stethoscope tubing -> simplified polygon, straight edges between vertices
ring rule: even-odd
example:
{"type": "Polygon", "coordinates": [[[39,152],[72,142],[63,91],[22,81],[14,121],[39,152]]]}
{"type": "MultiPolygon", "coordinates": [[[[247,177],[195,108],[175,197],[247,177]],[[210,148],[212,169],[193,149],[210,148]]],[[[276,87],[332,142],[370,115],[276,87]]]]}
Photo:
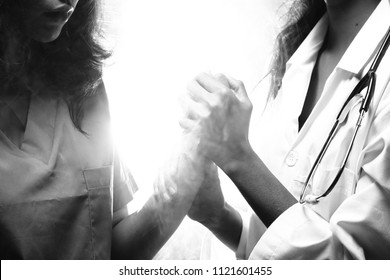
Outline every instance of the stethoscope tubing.
{"type": "Polygon", "coordinates": [[[336,120],[326,140],[309,173],[304,186],[300,195],[299,202],[300,204],[307,203],[314,204],[318,203],[320,199],[327,196],[333,190],[345,167],[354,144],[358,132],[364,117],[368,110],[375,91],[376,77],[376,72],[390,44],[390,27],[389,27],[381,45],[375,56],[370,68],[367,73],[359,82],[355,87],[341,108],[336,118],[336,120]],[[341,166],[335,178],[325,192],[321,195],[309,195],[305,196],[308,187],[312,178],[323,158],[339,127],[341,114],[344,110],[351,99],[362,91],[366,86],[367,88],[366,92],[362,99],[361,106],[359,110],[359,117],[356,123],[352,138],[349,145],[341,166]]]}

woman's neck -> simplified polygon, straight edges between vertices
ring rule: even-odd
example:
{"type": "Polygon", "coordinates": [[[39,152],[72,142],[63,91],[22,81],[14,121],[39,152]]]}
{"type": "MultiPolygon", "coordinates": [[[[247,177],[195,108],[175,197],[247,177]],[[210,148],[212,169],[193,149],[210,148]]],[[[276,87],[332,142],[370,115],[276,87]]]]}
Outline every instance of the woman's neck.
{"type": "Polygon", "coordinates": [[[342,49],[345,50],[352,41],[363,25],[380,2],[380,0],[327,0],[327,11],[329,20],[328,41],[327,48],[330,50],[338,50],[342,49]]]}

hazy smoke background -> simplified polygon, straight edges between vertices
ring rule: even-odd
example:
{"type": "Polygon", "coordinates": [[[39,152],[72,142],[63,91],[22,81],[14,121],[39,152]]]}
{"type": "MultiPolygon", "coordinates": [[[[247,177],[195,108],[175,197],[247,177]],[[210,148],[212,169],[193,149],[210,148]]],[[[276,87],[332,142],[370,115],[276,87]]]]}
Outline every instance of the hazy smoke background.
{"type": "MultiPolygon", "coordinates": [[[[138,0],[116,0],[106,2],[107,39],[114,51],[114,56],[105,70],[105,83],[109,95],[113,121],[113,130],[117,145],[136,179],[141,191],[141,195],[150,191],[158,169],[169,154],[179,135],[178,119],[180,112],[178,97],[185,92],[186,83],[199,72],[226,73],[244,82],[249,93],[259,80],[266,66],[265,61],[269,58],[273,40],[277,31],[277,12],[282,0],[138,0]]],[[[155,258],[167,259],[230,258],[234,257],[224,246],[214,241],[208,231],[196,223],[186,219],[179,229],[155,258]]],[[[241,200],[237,200],[237,192],[226,177],[222,177],[226,199],[232,204],[244,209],[245,203],[241,200]]]]}

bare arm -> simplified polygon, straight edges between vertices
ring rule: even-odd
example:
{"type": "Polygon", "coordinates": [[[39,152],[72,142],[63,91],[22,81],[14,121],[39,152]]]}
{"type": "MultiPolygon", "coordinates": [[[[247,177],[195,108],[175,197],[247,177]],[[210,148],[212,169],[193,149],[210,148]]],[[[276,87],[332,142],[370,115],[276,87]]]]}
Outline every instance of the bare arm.
{"type": "Polygon", "coordinates": [[[235,251],[238,246],[242,229],[242,221],[239,213],[225,201],[220,186],[220,182],[218,177],[217,168],[214,164],[206,161],[205,164],[204,179],[189,211],[188,216],[192,219],[199,222],[205,226],[211,231],[224,243],[230,248],[235,251]]]}
{"type": "Polygon", "coordinates": [[[227,175],[228,175],[238,188],[256,214],[261,220],[268,228],[273,222],[277,218],[286,210],[291,206],[297,202],[297,201],[269,170],[253,150],[248,146],[247,152],[242,154],[237,158],[230,160],[228,165],[224,165],[222,168],[227,175]]]}
{"type": "Polygon", "coordinates": [[[117,259],[152,259],[155,255],[166,242],[178,227],[187,213],[191,205],[191,200],[194,195],[189,193],[187,197],[180,194],[173,197],[168,201],[163,201],[156,196],[151,197],[140,211],[129,216],[116,225],[113,230],[112,243],[112,258],[117,259]]]}
{"type": "Polygon", "coordinates": [[[215,236],[231,249],[234,251],[236,251],[238,247],[241,235],[242,227],[242,220],[240,214],[232,207],[226,203],[223,210],[215,220],[208,223],[203,223],[215,236]]]}
{"type": "Polygon", "coordinates": [[[198,191],[200,183],[202,180],[202,162],[190,153],[183,153],[166,167],[163,174],[158,179],[155,184],[156,190],[140,211],[133,214],[120,221],[113,229],[112,244],[112,258],[117,259],[151,259],[167,241],[180,224],[190,209],[193,200],[198,191]]]}

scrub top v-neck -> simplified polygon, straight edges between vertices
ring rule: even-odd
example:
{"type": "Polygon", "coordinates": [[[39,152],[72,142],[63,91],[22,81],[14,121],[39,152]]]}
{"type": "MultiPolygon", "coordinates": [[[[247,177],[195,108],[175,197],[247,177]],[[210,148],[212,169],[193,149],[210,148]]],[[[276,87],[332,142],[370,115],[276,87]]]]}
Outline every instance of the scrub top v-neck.
{"type": "Polygon", "coordinates": [[[31,100],[24,136],[20,147],[14,144],[4,133],[0,133],[0,259],[109,259],[111,254],[111,234],[113,223],[113,213],[123,208],[132,198],[132,191],[137,188],[130,173],[124,171],[114,151],[110,135],[110,123],[107,98],[103,89],[99,94],[88,99],[85,105],[86,110],[82,125],[85,135],[75,128],[70,118],[67,106],[62,100],[34,96],[31,100]]]}
{"type": "Polygon", "coordinates": [[[18,147],[20,147],[24,137],[30,103],[30,95],[26,94],[27,95],[23,95],[8,97],[2,97],[0,100],[0,133],[4,134],[6,137],[18,147]]]}

